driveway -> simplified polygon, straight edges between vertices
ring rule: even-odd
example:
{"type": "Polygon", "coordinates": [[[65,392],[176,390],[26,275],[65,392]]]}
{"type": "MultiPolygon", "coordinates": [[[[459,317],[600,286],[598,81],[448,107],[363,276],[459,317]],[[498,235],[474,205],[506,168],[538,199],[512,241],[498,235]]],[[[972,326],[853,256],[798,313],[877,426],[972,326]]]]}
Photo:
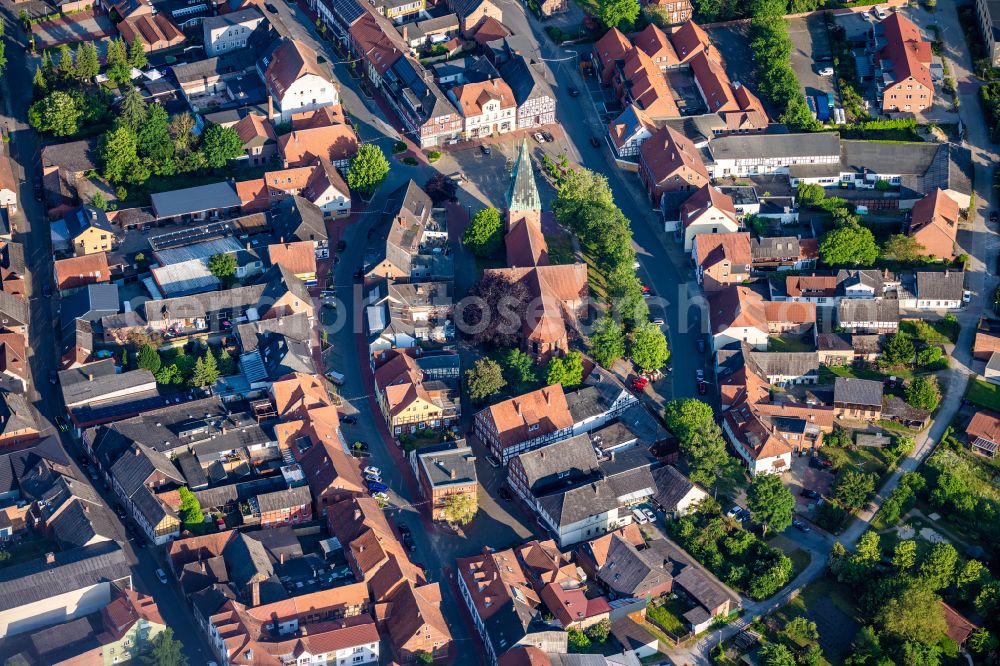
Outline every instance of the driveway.
{"type": "Polygon", "coordinates": [[[832,66],[832,54],[824,15],[814,14],[807,17],[792,18],[788,21],[789,33],[792,43],[792,49],[790,57],[791,65],[807,96],[825,95],[830,92],[834,92],[834,76],[820,76],[816,71],[822,66],[832,66]]]}

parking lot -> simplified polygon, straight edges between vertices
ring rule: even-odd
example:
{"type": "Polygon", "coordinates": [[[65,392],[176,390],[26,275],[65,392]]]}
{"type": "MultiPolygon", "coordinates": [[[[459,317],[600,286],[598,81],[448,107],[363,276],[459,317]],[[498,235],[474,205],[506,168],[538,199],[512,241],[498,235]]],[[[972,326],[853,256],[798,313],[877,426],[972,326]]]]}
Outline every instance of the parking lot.
{"type": "Polygon", "coordinates": [[[822,67],[832,67],[832,53],[824,16],[820,15],[813,15],[808,17],[794,18],[789,20],[789,36],[792,42],[790,61],[797,78],[807,96],[825,95],[830,92],[834,92],[834,75],[823,76],[818,73],[822,67]]]}

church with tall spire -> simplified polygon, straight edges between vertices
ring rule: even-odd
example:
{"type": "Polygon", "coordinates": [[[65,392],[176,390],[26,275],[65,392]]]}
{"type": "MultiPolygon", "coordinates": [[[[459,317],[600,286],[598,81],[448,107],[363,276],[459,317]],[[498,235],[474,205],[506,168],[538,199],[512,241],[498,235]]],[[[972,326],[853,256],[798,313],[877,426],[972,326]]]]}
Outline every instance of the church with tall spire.
{"type": "Polygon", "coordinates": [[[523,283],[534,300],[522,325],[522,347],[539,362],[543,362],[555,355],[563,355],[568,349],[570,331],[577,327],[577,320],[586,314],[589,296],[586,263],[550,265],[548,247],[542,229],[542,203],[536,184],[527,141],[523,140],[512,172],[506,198],[505,244],[508,268],[487,270],[488,273],[501,274],[510,281],[523,283]]]}

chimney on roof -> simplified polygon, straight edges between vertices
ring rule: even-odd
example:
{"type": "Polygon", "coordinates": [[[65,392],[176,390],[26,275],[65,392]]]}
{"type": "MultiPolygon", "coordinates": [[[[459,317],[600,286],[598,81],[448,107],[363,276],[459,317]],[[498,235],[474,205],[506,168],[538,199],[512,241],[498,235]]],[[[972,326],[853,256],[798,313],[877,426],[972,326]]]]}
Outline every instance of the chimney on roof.
{"type": "Polygon", "coordinates": [[[47,552],[44,556],[44,563],[50,565],[55,564],[54,552],[47,552]]]}
{"type": "Polygon", "coordinates": [[[134,456],[138,457],[140,454],[140,450],[138,446],[136,446],[135,448],[134,446],[133,452],[134,456]]]}
{"type": "Polygon", "coordinates": [[[94,377],[93,373],[87,373],[87,377],[88,381],[93,381],[94,377]]]}
{"type": "Polygon", "coordinates": [[[273,107],[273,100],[272,96],[268,93],[267,100],[267,116],[269,120],[273,118],[274,114],[273,107]]]}
{"type": "Polygon", "coordinates": [[[452,468],[450,471],[450,477],[453,481],[457,478],[457,474],[456,470],[452,468]]]}
{"type": "Polygon", "coordinates": [[[251,588],[250,593],[251,597],[250,602],[251,607],[255,607],[260,605],[260,586],[259,581],[254,580],[251,584],[251,588]]]}
{"type": "Polygon", "coordinates": [[[285,562],[285,552],[281,552],[279,556],[279,564],[283,565],[285,562]]]}
{"type": "Polygon", "coordinates": [[[358,521],[361,517],[361,511],[359,508],[355,508],[354,513],[354,519],[358,521]]]}

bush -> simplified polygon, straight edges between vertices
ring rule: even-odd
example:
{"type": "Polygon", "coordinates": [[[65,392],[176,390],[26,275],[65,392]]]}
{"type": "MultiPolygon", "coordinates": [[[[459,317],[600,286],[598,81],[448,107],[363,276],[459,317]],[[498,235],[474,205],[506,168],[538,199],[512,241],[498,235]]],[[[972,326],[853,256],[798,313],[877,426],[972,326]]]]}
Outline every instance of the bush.
{"type": "Polygon", "coordinates": [[[407,150],[407,146],[405,142],[401,141],[396,141],[393,147],[393,154],[404,152],[407,150]]]}
{"type": "Polygon", "coordinates": [[[417,159],[411,156],[407,156],[402,159],[402,163],[410,166],[414,166],[418,164],[417,159]]]}
{"type": "Polygon", "coordinates": [[[431,151],[427,154],[428,162],[433,163],[437,161],[442,157],[442,153],[439,151],[431,151]]]}

